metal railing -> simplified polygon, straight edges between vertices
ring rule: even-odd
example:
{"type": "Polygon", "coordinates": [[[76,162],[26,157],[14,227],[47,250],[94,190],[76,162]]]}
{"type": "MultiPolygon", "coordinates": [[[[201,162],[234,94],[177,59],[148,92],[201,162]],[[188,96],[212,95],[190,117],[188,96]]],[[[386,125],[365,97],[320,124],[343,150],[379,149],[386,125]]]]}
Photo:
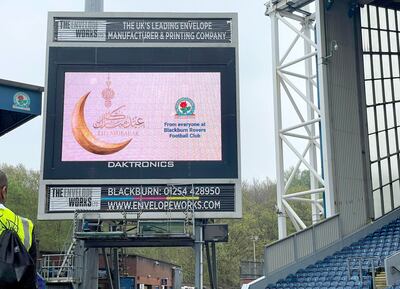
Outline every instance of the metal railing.
{"type": "Polygon", "coordinates": [[[348,278],[351,279],[355,276],[359,279],[358,280],[362,282],[367,276],[371,276],[372,280],[373,288],[375,288],[376,281],[375,278],[376,273],[379,266],[379,262],[380,258],[378,257],[348,257],[347,260],[348,278]],[[356,274],[352,273],[356,272],[356,274]]]}
{"type": "Polygon", "coordinates": [[[268,277],[276,272],[285,268],[315,254],[321,250],[340,240],[341,238],[339,224],[339,215],[334,216],[324,220],[302,231],[293,234],[283,239],[277,241],[265,247],[264,259],[265,261],[265,271],[266,277],[268,277]]]}
{"type": "Polygon", "coordinates": [[[386,274],[387,286],[391,286],[399,282],[400,278],[400,251],[398,251],[391,254],[392,255],[386,257],[384,261],[384,265],[386,274]]]}
{"type": "Polygon", "coordinates": [[[256,279],[264,275],[263,273],[264,263],[264,262],[245,261],[241,261],[240,264],[240,279],[256,279]]]}
{"type": "Polygon", "coordinates": [[[50,283],[66,283],[79,282],[79,276],[77,273],[83,268],[77,268],[79,267],[76,261],[76,255],[71,253],[69,254],[51,254],[43,255],[39,263],[39,272],[46,281],[50,283]]]}

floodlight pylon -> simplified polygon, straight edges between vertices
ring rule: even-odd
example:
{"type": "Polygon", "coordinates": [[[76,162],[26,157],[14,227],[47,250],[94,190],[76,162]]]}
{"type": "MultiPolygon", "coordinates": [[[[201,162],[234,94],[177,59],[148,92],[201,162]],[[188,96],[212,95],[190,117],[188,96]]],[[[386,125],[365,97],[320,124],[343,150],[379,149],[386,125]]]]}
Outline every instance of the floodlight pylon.
{"type": "Polygon", "coordinates": [[[270,17],[271,23],[274,110],[277,189],[277,206],[279,239],[286,237],[288,230],[286,220],[290,219],[295,229],[299,231],[307,228],[308,219],[316,224],[323,216],[329,217],[335,214],[333,193],[331,160],[330,135],[326,82],[326,67],[328,60],[326,56],[324,20],[324,5],[323,0],[312,1],[308,0],[277,0],[266,3],[266,15],[270,17]],[[292,184],[302,167],[310,173],[309,189],[294,189],[292,184]],[[301,218],[293,205],[294,201],[311,204],[311,218],[301,218]],[[288,124],[284,123],[288,109],[283,104],[284,100],[288,102],[297,119],[294,123],[288,124]],[[291,32],[295,37],[288,46],[281,47],[281,31],[291,32]],[[293,161],[288,164],[285,160],[289,153],[295,156],[294,166],[293,161]],[[300,150],[299,141],[304,144],[300,150]],[[303,42],[303,49],[298,49],[303,42]]]}

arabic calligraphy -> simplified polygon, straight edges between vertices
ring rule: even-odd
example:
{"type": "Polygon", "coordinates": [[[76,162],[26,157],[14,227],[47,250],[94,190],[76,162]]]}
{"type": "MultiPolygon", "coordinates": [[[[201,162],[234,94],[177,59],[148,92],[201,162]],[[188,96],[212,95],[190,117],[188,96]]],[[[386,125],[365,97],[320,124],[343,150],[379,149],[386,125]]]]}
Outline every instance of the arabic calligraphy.
{"type": "Polygon", "coordinates": [[[104,113],[100,117],[93,125],[94,129],[105,128],[111,129],[116,128],[140,128],[144,127],[144,120],[140,117],[135,116],[133,117],[124,114],[120,111],[126,106],[124,105],[112,111],[104,113]]]}

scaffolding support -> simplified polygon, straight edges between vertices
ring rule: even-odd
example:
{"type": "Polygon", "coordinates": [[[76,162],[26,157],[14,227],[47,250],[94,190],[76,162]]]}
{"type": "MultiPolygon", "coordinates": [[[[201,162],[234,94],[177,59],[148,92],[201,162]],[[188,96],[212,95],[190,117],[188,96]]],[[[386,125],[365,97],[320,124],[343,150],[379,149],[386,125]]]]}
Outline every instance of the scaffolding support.
{"type": "Polygon", "coordinates": [[[292,202],[304,202],[311,205],[311,217],[312,223],[318,222],[322,216],[329,217],[334,215],[334,201],[332,187],[332,174],[330,152],[330,142],[326,78],[326,56],[323,0],[274,0],[266,4],[266,14],[271,20],[271,32],[275,133],[278,227],[279,240],[287,236],[287,217],[291,220],[297,231],[307,228],[306,222],[295,211],[292,202]],[[308,190],[295,191],[291,185],[301,169],[308,170],[310,177],[310,185],[308,190]],[[288,39],[288,31],[294,35],[292,41],[284,47],[281,43],[281,33],[288,39]],[[286,100],[290,105],[298,121],[293,125],[293,116],[288,116],[288,108],[284,104],[286,100]],[[286,158],[289,153],[297,159],[294,165],[285,163],[286,158]],[[288,119],[292,119],[292,124],[283,123],[288,119]],[[302,45],[302,50],[297,48],[302,45]],[[300,143],[305,144],[301,148],[300,143]],[[289,175],[284,177],[288,171],[289,175]]]}

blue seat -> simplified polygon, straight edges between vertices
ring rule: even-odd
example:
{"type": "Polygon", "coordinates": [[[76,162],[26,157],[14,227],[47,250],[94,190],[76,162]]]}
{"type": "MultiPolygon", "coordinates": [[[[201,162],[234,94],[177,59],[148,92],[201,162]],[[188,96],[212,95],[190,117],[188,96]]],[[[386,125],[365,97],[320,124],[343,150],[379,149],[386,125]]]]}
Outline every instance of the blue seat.
{"type": "MultiPolygon", "coordinates": [[[[355,242],[330,256],[318,261],[314,264],[299,270],[294,274],[289,275],[285,280],[279,280],[275,285],[270,283],[266,289],[357,289],[364,289],[371,288],[372,284],[372,279],[370,275],[370,269],[372,265],[377,268],[383,266],[384,259],[395,252],[400,250],[400,218],[384,226],[380,229],[355,242]],[[359,257],[368,258],[372,257],[374,260],[363,260],[360,264],[359,257]],[[348,274],[348,260],[352,270],[349,278],[348,274]],[[361,266],[362,279],[359,278],[360,270],[361,266]]],[[[400,282],[391,288],[396,288],[400,289],[400,282]]]]}

